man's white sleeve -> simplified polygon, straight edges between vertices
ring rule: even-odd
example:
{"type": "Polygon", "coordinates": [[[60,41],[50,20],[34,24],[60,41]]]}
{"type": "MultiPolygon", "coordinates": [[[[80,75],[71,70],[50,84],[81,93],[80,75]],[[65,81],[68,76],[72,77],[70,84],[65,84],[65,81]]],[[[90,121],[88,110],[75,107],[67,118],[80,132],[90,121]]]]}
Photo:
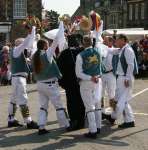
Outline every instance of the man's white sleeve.
{"type": "Polygon", "coordinates": [[[17,58],[18,57],[19,57],[24,50],[24,49],[29,48],[33,45],[33,42],[35,38],[35,31],[36,27],[33,26],[31,34],[28,35],[23,42],[23,43],[16,47],[14,47],[13,53],[13,57],[17,58]]]}
{"type": "Polygon", "coordinates": [[[52,45],[51,46],[47,51],[47,56],[49,61],[51,62],[53,58],[53,56],[55,52],[57,46],[58,46],[62,39],[63,38],[60,38],[64,36],[63,27],[63,22],[60,22],[59,29],[59,30],[54,40],[53,41],[52,45]]]}
{"type": "Polygon", "coordinates": [[[108,53],[114,55],[118,55],[120,53],[121,49],[119,48],[108,48],[108,53]]]}
{"type": "Polygon", "coordinates": [[[76,75],[77,77],[83,80],[91,80],[91,76],[89,75],[87,75],[83,73],[82,64],[83,64],[82,59],[80,55],[77,55],[76,64],[76,69],[75,67],[76,75]]]}
{"type": "Polygon", "coordinates": [[[134,66],[134,61],[135,57],[134,53],[132,49],[128,48],[129,49],[126,49],[124,54],[126,59],[126,61],[128,65],[127,70],[126,77],[128,80],[132,80],[133,76],[134,66]]]}

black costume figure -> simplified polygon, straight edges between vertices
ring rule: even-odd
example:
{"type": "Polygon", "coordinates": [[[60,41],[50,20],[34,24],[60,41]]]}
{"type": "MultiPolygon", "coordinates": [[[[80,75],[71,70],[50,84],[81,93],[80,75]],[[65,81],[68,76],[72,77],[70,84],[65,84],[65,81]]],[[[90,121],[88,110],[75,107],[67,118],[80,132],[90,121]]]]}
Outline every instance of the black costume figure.
{"type": "Polygon", "coordinates": [[[85,114],[85,110],[83,102],[81,98],[79,85],[75,72],[75,65],[76,57],[82,50],[82,48],[79,48],[79,45],[81,40],[79,37],[79,35],[71,35],[69,36],[68,37],[68,46],[69,48],[61,52],[60,56],[58,57],[57,62],[59,68],[63,76],[61,80],[59,82],[60,86],[65,89],[67,101],[67,108],[70,120],[70,124],[73,131],[74,130],[79,129],[84,127],[85,114]]]}

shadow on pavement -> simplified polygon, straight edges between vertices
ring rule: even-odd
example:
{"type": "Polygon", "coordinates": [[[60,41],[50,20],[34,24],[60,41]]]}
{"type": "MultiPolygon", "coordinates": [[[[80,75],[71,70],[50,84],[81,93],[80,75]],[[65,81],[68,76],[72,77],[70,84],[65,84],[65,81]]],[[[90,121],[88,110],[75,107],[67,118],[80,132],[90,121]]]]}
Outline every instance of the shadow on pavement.
{"type": "MultiPolygon", "coordinates": [[[[85,138],[84,139],[83,135],[71,135],[73,134],[69,135],[68,136],[69,137],[73,138],[71,139],[63,139],[60,141],[55,143],[42,146],[38,148],[32,149],[35,150],[60,150],[76,146],[77,144],[84,143],[93,143],[97,144],[110,145],[122,147],[128,146],[129,144],[118,140],[114,140],[100,139],[105,136],[102,135],[98,136],[98,138],[94,140],[85,138]]],[[[67,134],[66,136],[67,137],[67,134]]]]}
{"type": "MultiPolygon", "coordinates": [[[[133,132],[127,135],[123,136],[122,137],[118,136],[111,137],[111,139],[104,139],[104,138],[109,136],[115,132],[120,130],[117,128],[112,128],[109,126],[103,126],[102,130],[100,135],[98,135],[98,138],[94,140],[85,138],[82,134],[81,136],[79,131],[70,132],[66,132],[62,129],[59,128],[57,129],[50,130],[50,133],[46,135],[41,136],[37,135],[37,130],[32,130],[33,133],[30,134],[26,133],[24,127],[18,128],[11,128],[1,127],[0,138],[0,147],[3,148],[8,148],[8,149],[12,146],[18,146],[24,144],[33,144],[38,143],[42,144],[44,143],[44,145],[33,149],[34,150],[46,150],[50,149],[53,150],[64,149],[76,146],[77,144],[84,143],[90,144],[92,143],[104,145],[110,145],[118,147],[126,147],[130,145],[130,143],[125,142],[121,139],[127,138],[125,137],[131,136],[138,133],[147,131],[148,129],[145,129],[133,132]],[[9,136],[9,138],[7,134],[11,133],[14,132],[20,132],[21,135],[9,136]],[[51,139],[56,141],[54,143],[46,144],[46,146],[44,142],[47,142],[51,139]],[[25,133],[25,135],[21,133],[21,132],[25,133]]],[[[56,121],[54,122],[50,122],[52,123],[56,123],[56,121]]]]}
{"type": "MultiPolygon", "coordinates": [[[[128,144],[124,142],[113,140],[108,140],[100,139],[107,136],[118,130],[119,129],[110,129],[110,127],[106,126],[102,128],[102,132],[96,140],[92,140],[84,138],[83,135],[70,134],[74,132],[69,132],[65,134],[65,130],[63,129],[56,129],[50,130],[50,133],[46,135],[41,136],[37,135],[37,130],[31,130],[34,132],[30,134],[26,133],[24,127],[18,128],[9,128],[3,127],[2,131],[0,134],[1,135],[0,140],[0,147],[3,148],[9,148],[14,146],[18,146],[23,144],[27,144],[42,143],[46,142],[51,139],[53,140],[57,140],[59,141],[54,143],[42,146],[38,148],[34,149],[35,150],[46,149],[50,149],[54,150],[59,148],[60,150],[62,146],[63,148],[70,147],[71,147],[77,144],[77,143],[90,142],[95,143],[108,145],[123,146],[128,146],[128,144]],[[15,135],[11,136],[11,134],[9,136],[8,134],[13,132],[18,132],[18,134],[22,134],[20,135],[15,135]]],[[[77,131],[78,133],[80,132],[78,131],[77,131]]]]}
{"type": "Polygon", "coordinates": [[[122,139],[136,134],[142,132],[148,131],[148,127],[147,129],[140,130],[129,134],[121,137],[117,136],[112,137],[112,139],[116,140],[117,139],[122,139]]]}
{"type": "MultiPolygon", "coordinates": [[[[19,127],[8,128],[7,126],[3,127],[0,127],[0,138],[5,137],[5,135],[9,134],[10,133],[22,131],[26,130],[26,127],[25,126],[19,127]]],[[[47,127],[49,125],[57,124],[59,122],[57,121],[51,121],[47,123],[47,127]]]]}
{"type": "MultiPolygon", "coordinates": [[[[46,142],[51,139],[57,140],[61,138],[62,134],[66,133],[64,129],[59,129],[61,128],[49,130],[50,131],[49,134],[39,136],[38,134],[38,130],[32,130],[30,131],[34,133],[29,134],[26,132],[24,131],[28,131],[30,132],[29,130],[24,127],[15,128],[11,128],[3,127],[1,128],[0,137],[0,148],[7,148],[9,149],[11,147],[20,145],[25,144],[41,143],[46,142]],[[14,134],[17,134],[17,131],[19,135],[8,135],[9,134],[15,133],[14,132],[16,133],[14,134]]],[[[56,122],[54,122],[49,122],[49,124],[52,124],[56,122]]]]}
{"type": "Polygon", "coordinates": [[[6,137],[7,134],[15,132],[23,131],[26,129],[23,127],[18,127],[12,128],[4,127],[0,127],[0,138],[5,137],[6,137]]]}

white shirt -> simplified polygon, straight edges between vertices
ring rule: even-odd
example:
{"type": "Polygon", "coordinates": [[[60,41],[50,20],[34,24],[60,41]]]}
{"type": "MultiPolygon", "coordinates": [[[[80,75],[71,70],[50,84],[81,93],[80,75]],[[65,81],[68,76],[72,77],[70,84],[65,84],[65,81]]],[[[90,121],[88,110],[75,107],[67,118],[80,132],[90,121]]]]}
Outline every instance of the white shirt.
{"type": "Polygon", "coordinates": [[[103,59],[102,63],[104,64],[106,71],[109,71],[113,69],[112,65],[112,61],[113,55],[109,53],[108,53],[106,58],[103,59]]]}
{"type": "MultiPolygon", "coordinates": [[[[23,51],[24,53],[24,49],[28,48],[26,49],[29,49],[34,46],[33,45],[35,38],[35,31],[36,27],[34,26],[33,26],[31,34],[28,35],[25,39],[19,46],[15,47],[14,46],[13,55],[14,59],[15,58],[19,57],[22,53],[23,51]]],[[[27,76],[27,73],[25,72],[21,72],[13,74],[14,75],[20,75],[27,76]]],[[[29,69],[29,66],[28,67],[29,69]]]]}
{"type": "MultiPolygon", "coordinates": [[[[128,80],[132,80],[133,76],[134,64],[135,55],[133,50],[127,43],[121,50],[121,52],[119,54],[119,58],[120,58],[123,51],[125,49],[124,55],[127,63],[128,65],[127,70],[126,77],[128,80]]],[[[124,75],[124,74],[123,70],[121,66],[121,62],[119,60],[117,68],[117,74],[120,75],[124,75]]]]}
{"type": "MultiPolygon", "coordinates": [[[[78,54],[76,60],[76,69],[75,67],[76,75],[77,77],[83,80],[91,80],[91,76],[84,73],[83,72],[83,67],[82,69],[83,62],[82,58],[80,54],[78,54]]],[[[84,50],[86,50],[90,48],[91,48],[93,47],[89,47],[84,50]]]]}

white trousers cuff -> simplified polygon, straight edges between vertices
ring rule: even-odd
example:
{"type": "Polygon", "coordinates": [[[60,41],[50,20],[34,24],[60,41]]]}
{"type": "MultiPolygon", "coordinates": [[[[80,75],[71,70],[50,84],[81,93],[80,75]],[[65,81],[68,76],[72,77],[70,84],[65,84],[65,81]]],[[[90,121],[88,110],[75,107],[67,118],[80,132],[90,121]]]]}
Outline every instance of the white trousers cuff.
{"type": "Polygon", "coordinates": [[[94,133],[98,132],[97,131],[96,121],[95,116],[95,112],[94,111],[91,111],[87,112],[88,123],[89,127],[89,132],[94,133]]]}
{"type": "Polygon", "coordinates": [[[66,115],[65,109],[63,108],[58,108],[60,109],[56,109],[56,113],[59,124],[60,127],[69,127],[70,125],[68,119],[66,115]]]}

